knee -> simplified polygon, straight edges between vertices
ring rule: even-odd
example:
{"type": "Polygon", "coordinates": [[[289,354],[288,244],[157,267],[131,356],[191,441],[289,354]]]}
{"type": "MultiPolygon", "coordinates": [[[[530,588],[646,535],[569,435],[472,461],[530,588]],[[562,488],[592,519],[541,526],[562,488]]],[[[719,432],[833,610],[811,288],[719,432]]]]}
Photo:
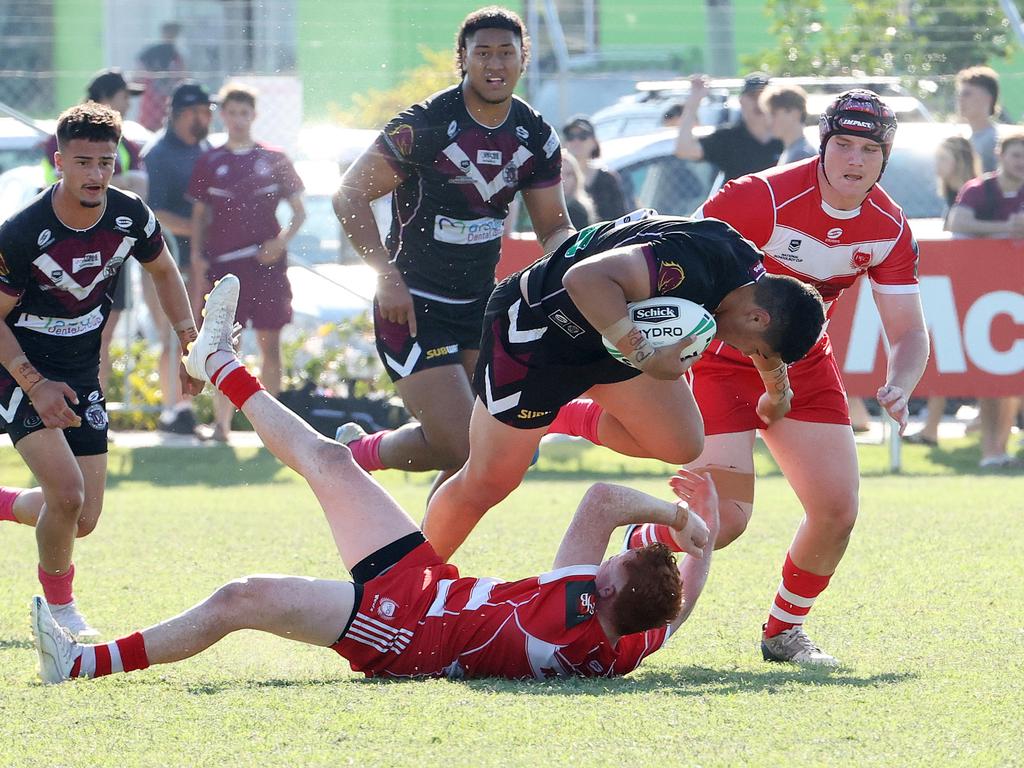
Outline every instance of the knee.
{"type": "Polygon", "coordinates": [[[700,430],[695,433],[690,431],[681,432],[676,434],[674,440],[668,445],[661,449],[657,458],[669,464],[684,465],[692,463],[700,457],[704,449],[704,432],[700,430]]]}
{"type": "Polygon", "coordinates": [[[98,525],[98,516],[90,516],[82,515],[79,519],[76,534],[76,538],[82,538],[92,533],[98,525]]]}
{"type": "Polygon", "coordinates": [[[435,461],[437,468],[443,470],[459,470],[469,459],[470,447],[468,425],[466,429],[458,430],[437,431],[423,432],[431,451],[431,454],[435,461]]]}
{"type": "Polygon", "coordinates": [[[264,580],[254,577],[244,577],[224,584],[211,596],[210,600],[218,615],[225,618],[232,617],[242,617],[252,615],[259,605],[264,580]]]}
{"type": "Polygon", "coordinates": [[[858,514],[858,500],[856,492],[835,497],[827,505],[811,508],[807,510],[808,517],[814,519],[827,527],[835,538],[848,538],[852,533],[858,514]]]}
{"type": "MultiPolygon", "coordinates": [[[[308,454],[307,461],[310,470],[318,474],[325,474],[329,476],[336,476],[340,473],[361,471],[353,458],[351,450],[347,446],[318,435],[308,454]]],[[[311,473],[307,473],[304,467],[302,474],[308,478],[311,473]]]]}
{"type": "Polygon", "coordinates": [[[716,549],[724,548],[741,536],[745,531],[749,523],[751,512],[741,509],[738,505],[728,503],[728,500],[723,500],[719,507],[720,513],[720,528],[715,544],[716,549]]]}
{"type": "Polygon", "coordinates": [[[72,522],[78,522],[82,512],[84,503],[84,487],[79,483],[71,482],[55,488],[48,488],[44,490],[44,496],[46,503],[47,513],[72,522]]]}
{"type": "Polygon", "coordinates": [[[464,509],[479,510],[481,516],[487,510],[504,500],[521,482],[522,477],[497,468],[492,471],[478,467],[473,467],[470,461],[453,479],[453,489],[460,497],[464,509]]]}

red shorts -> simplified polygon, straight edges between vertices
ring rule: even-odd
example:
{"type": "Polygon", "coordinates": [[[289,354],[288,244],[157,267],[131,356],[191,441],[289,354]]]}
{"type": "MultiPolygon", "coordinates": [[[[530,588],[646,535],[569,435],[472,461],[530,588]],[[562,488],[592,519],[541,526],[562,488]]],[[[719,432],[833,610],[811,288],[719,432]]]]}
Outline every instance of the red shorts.
{"type": "Polygon", "coordinates": [[[459,579],[458,569],[440,559],[429,542],[424,542],[396,563],[389,571],[364,583],[360,603],[354,607],[354,615],[343,637],[330,647],[348,661],[353,671],[362,672],[368,677],[386,674],[393,676],[440,675],[447,661],[443,653],[441,633],[443,622],[422,622],[437,595],[437,585],[442,579],[459,579]]]}
{"type": "MultiPolygon", "coordinates": [[[[714,342],[692,369],[691,385],[704,422],[706,436],[762,429],[766,426],[756,414],[757,401],[765,391],[765,386],[757,370],[748,358],[726,346],[714,342]],[[720,348],[719,354],[711,353],[720,348]]],[[[787,418],[808,422],[850,425],[847,397],[829,340],[826,335],[812,349],[807,356],[789,367],[789,377],[794,396],[787,418]]]]}
{"type": "Polygon", "coordinates": [[[271,265],[262,265],[251,258],[210,265],[209,277],[212,282],[230,272],[239,277],[240,291],[235,319],[244,326],[250,324],[257,330],[279,330],[292,321],[292,292],[287,276],[287,268],[285,259],[271,265]]]}

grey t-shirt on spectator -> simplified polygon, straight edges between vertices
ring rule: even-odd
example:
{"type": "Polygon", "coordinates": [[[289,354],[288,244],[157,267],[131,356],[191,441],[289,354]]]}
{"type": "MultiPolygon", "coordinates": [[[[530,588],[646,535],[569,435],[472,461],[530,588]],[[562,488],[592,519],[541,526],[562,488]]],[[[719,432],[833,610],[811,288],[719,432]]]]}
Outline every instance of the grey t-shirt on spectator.
{"type": "Polygon", "coordinates": [[[818,151],[814,148],[802,133],[798,140],[785,147],[779,159],[777,165],[784,165],[802,160],[817,155],[818,151]]]}
{"type": "Polygon", "coordinates": [[[983,173],[993,172],[997,169],[996,147],[998,139],[997,130],[995,124],[990,124],[985,128],[971,133],[970,141],[981,162],[983,173]]]}

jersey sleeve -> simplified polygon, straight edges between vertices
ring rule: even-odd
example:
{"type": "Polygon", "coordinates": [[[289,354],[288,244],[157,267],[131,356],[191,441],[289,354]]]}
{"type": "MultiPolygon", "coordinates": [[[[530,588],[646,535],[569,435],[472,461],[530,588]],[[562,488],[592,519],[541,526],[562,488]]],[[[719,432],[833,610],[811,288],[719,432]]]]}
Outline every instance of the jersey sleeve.
{"type": "Polygon", "coordinates": [[[770,188],[765,180],[757,176],[745,176],[729,182],[701,206],[694,215],[699,218],[713,217],[725,221],[759,248],[764,248],[771,236],[775,223],[775,209],[770,188]]]}
{"type": "Polygon", "coordinates": [[[624,636],[619,641],[616,647],[616,658],[612,668],[613,673],[617,675],[625,675],[635,670],[644,659],[664,646],[670,635],[670,628],[667,624],[663,626],[649,630],[624,636]]]}
{"type": "Polygon", "coordinates": [[[305,188],[302,181],[289,158],[282,153],[279,157],[277,169],[278,180],[281,185],[282,194],[281,198],[289,198],[296,194],[303,192],[305,188]]]}
{"type": "Polygon", "coordinates": [[[973,179],[965,184],[958,193],[954,205],[959,205],[967,207],[977,212],[983,208],[985,201],[984,179],[973,179]]]}
{"type": "Polygon", "coordinates": [[[138,218],[139,226],[136,243],[133,252],[134,257],[140,262],[147,263],[156,259],[164,249],[165,245],[160,225],[152,209],[137,196],[134,201],[137,205],[139,210],[138,218]]]}
{"type": "Polygon", "coordinates": [[[15,235],[15,228],[9,220],[0,227],[0,292],[13,297],[20,297],[27,285],[28,270],[24,266],[24,260],[20,258],[20,250],[21,246],[15,235]]]}
{"type": "Polygon", "coordinates": [[[211,165],[208,161],[209,153],[204,153],[197,160],[194,166],[187,192],[187,197],[195,201],[203,203],[209,203],[212,198],[209,191],[211,181],[209,172],[211,165]]]}
{"type": "Polygon", "coordinates": [[[525,189],[534,189],[548,187],[561,183],[561,148],[557,133],[549,124],[538,118],[539,130],[538,146],[534,150],[536,165],[530,178],[521,186],[525,189]]]}
{"type": "Polygon", "coordinates": [[[919,292],[918,277],[919,247],[901,210],[900,219],[901,231],[890,252],[876,265],[868,269],[868,275],[873,290],[880,293],[901,294],[919,292]]]}
{"type": "Polygon", "coordinates": [[[427,165],[433,161],[436,151],[432,138],[435,131],[431,127],[428,107],[417,103],[395,116],[383,129],[374,143],[374,148],[403,179],[416,174],[419,167],[427,165]]]}
{"type": "Polygon", "coordinates": [[[711,276],[707,266],[688,244],[685,235],[669,235],[644,244],[643,251],[647,260],[651,291],[651,296],[672,296],[685,299],[703,305],[708,299],[711,276]]]}
{"type": "Polygon", "coordinates": [[[539,639],[558,645],[568,644],[579,635],[586,631],[588,623],[596,617],[597,590],[595,580],[598,566],[594,565],[579,565],[562,568],[538,576],[539,596],[519,610],[520,621],[528,632],[539,639]]]}

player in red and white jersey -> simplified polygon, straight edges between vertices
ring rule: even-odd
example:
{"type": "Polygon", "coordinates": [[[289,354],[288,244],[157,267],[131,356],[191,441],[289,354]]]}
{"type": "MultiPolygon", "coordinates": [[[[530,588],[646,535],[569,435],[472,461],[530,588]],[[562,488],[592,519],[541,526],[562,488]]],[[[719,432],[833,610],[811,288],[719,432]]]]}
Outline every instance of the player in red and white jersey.
{"type": "MultiPolygon", "coordinates": [[[[871,91],[854,90],[838,96],[821,116],[819,157],[745,177],[728,184],[697,213],[726,220],[764,252],[767,272],[794,276],[817,287],[828,307],[862,275],[867,274],[889,344],[888,374],[876,398],[903,431],[907,423],[907,401],[924,370],[929,347],[918,291],[916,245],[902,211],[878,185],[892,145],[897,123],[891,110],[871,91]]],[[[814,645],[801,628],[806,616],[841,561],[857,517],[859,472],[845,391],[827,334],[823,336],[807,356],[788,368],[780,363],[774,374],[760,375],[749,361],[726,345],[714,343],[693,368],[692,387],[706,426],[705,452],[689,468],[713,473],[721,495],[721,535],[716,546],[724,547],[743,533],[752,514],[754,493],[753,445],[758,430],[804,507],[805,515],[786,557],[782,580],[761,637],[764,659],[831,665],[837,661],[814,645]]]]}
{"type": "Polygon", "coordinates": [[[441,561],[416,524],[371,477],[356,465],[348,447],[322,437],[272,397],[239,362],[230,344],[239,281],[229,274],[213,289],[207,303],[204,325],[186,360],[187,370],[210,381],[245,413],[268,448],[280,459],[305,477],[322,506],[343,562],[354,581],[258,576],[230,582],[196,607],[157,625],[103,645],[79,645],[53,621],[41,597],[32,599],[33,624],[43,681],[56,683],[71,677],[94,677],[182,660],[209,647],[231,632],[248,627],[335,650],[366,676],[545,678],[555,676],[608,676],[629,673],[689,616],[707,579],[717,528],[717,496],[712,479],[683,470],[669,482],[679,502],[668,502],[628,488],[598,483],[585,494],[561,542],[551,572],[514,582],[460,576],[456,567],[441,561]],[[623,552],[602,562],[611,535],[617,526],[642,523],[668,524],[687,555],[679,567],[667,548],[659,543],[623,552]]]}

